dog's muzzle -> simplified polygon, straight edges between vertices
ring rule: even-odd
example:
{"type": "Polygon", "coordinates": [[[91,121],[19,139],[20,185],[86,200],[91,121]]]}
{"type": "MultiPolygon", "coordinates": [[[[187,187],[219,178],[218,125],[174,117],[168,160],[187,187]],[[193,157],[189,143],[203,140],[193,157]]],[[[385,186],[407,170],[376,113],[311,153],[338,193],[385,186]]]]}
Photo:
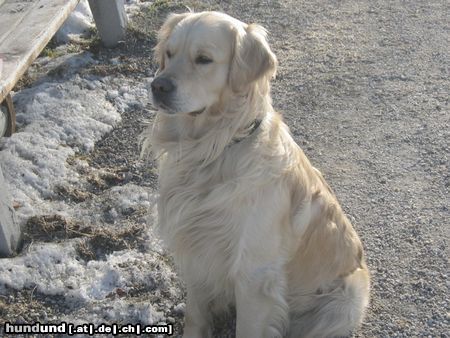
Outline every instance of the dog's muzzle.
{"type": "Polygon", "coordinates": [[[173,81],[169,78],[160,76],[155,78],[151,83],[151,87],[153,98],[156,104],[160,105],[163,107],[170,107],[170,101],[172,94],[176,91],[176,87],[173,81]]]}

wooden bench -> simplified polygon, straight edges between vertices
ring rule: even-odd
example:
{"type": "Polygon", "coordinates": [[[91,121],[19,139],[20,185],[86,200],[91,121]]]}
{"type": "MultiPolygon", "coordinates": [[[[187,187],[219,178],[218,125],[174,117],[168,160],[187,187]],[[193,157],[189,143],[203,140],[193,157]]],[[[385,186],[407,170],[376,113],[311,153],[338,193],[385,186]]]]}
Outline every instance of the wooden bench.
{"type": "MultiPolygon", "coordinates": [[[[15,114],[11,98],[9,93],[30,65],[40,53],[76,6],[80,0],[0,0],[0,58],[3,62],[3,68],[0,72],[0,101],[3,107],[3,116],[0,115],[0,138],[2,135],[9,136],[15,131],[15,114]]],[[[123,0],[89,0],[90,5],[98,31],[103,42],[107,47],[112,47],[125,38],[126,18],[123,0]]]]}
{"type": "MultiPolygon", "coordinates": [[[[69,15],[76,7],[80,0],[0,0],[0,136],[10,136],[15,130],[15,112],[10,92],[23,74],[41,52],[69,15]]],[[[107,47],[112,47],[125,38],[125,32],[127,20],[124,8],[124,0],[88,0],[98,31],[103,43],[107,47]]],[[[15,225],[11,199],[7,192],[0,167],[0,255],[11,255],[17,247],[18,239],[17,225],[15,225]]]]}

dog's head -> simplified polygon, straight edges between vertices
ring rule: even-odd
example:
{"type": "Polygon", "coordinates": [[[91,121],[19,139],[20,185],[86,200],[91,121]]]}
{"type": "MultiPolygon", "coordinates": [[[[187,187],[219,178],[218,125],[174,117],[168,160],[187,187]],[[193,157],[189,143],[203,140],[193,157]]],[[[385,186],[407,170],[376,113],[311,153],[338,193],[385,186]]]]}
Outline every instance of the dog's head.
{"type": "Polygon", "coordinates": [[[151,85],[153,100],[156,106],[166,113],[173,114],[188,114],[195,115],[207,111],[211,112],[217,108],[225,98],[226,94],[233,95],[245,95],[251,86],[261,79],[268,81],[275,74],[277,61],[266,40],[266,31],[261,26],[254,24],[248,25],[223,13],[215,12],[173,14],[169,16],[159,32],[155,54],[159,67],[158,73],[151,85]]]}

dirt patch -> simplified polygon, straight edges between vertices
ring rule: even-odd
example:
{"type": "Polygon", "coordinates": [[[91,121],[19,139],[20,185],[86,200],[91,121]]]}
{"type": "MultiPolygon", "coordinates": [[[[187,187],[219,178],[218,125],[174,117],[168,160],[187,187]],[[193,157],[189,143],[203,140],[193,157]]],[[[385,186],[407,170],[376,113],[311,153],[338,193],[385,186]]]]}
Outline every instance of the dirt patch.
{"type": "Polygon", "coordinates": [[[104,260],[108,254],[113,252],[127,249],[136,248],[143,240],[142,234],[145,228],[134,225],[130,225],[124,229],[116,230],[115,231],[108,228],[96,229],[80,242],[76,245],[76,251],[79,256],[86,261],[95,260],[104,260]]]}
{"type": "Polygon", "coordinates": [[[52,215],[48,215],[34,216],[28,219],[23,233],[24,235],[24,240],[25,244],[35,241],[51,242],[54,241],[70,239],[89,235],[89,229],[82,228],[81,224],[73,220],[65,218],[64,216],[54,214],[52,215]]]}
{"type": "Polygon", "coordinates": [[[0,295],[0,332],[1,334],[5,322],[18,323],[22,324],[39,322],[44,323],[58,323],[62,315],[70,312],[80,304],[76,304],[68,305],[63,295],[55,296],[40,293],[34,288],[27,288],[19,291],[11,289],[7,296],[0,295]]]}
{"type": "MultiPolygon", "coordinates": [[[[62,215],[51,215],[33,216],[27,222],[24,231],[24,249],[33,242],[37,241],[46,242],[54,242],[77,238],[82,238],[76,245],[76,250],[79,257],[86,261],[95,260],[104,260],[108,254],[113,252],[127,249],[136,248],[144,241],[144,227],[134,224],[131,222],[121,229],[109,228],[105,227],[99,228],[94,228],[82,224],[73,220],[67,219],[62,215]]],[[[135,210],[128,210],[126,213],[131,217],[135,210]]]]}
{"type": "Polygon", "coordinates": [[[72,186],[58,185],[60,186],[56,186],[54,190],[56,194],[60,199],[67,200],[77,203],[85,201],[93,197],[91,193],[72,186]]]}
{"type": "Polygon", "coordinates": [[[112,186],[121,185],[125,180],[125,173],[129,170],[125,168],[120,168],[106,169],[94,171],[87,177],[87,180],[91,185],[92,190],[97,193],[101,191],[105,190],[112,186]]]}

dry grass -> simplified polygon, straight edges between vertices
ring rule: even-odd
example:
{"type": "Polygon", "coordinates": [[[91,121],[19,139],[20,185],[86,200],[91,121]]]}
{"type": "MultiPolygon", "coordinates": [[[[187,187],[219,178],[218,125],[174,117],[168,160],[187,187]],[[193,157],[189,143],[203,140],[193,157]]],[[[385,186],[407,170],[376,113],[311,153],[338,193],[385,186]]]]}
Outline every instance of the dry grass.
{"type": "Polygon", "coordinates": [[[91,198],[92,194],[89,192],[81,190],[71,186],[67,186],[59,185],[55,187],[55,192],[60,198],[69,200],[77,203],[85,201],[91,198]]]}
{"type": "Polygon", "coordinates": [[[138,247],[143,240],[144,227],[128,222],[124,224],[122,228],[118,229],[104,227],[95,229],[89,226],[83,226],[75,221],[67,219],[63,216],[55,214],[56,215],[50,215],[34,216],[29,219],[24,230],[24,237],[25,247],[35,241],[52,242],[69,239],[78,238],[82,238],[76,245],[77,254],[86,261],[105,259],[106,255],[110,254],[115,251],[125,250],[138,247]]]}
{"type": "Polygon", "coordinates": [[[79,237],[89,235],[89,230],[81,227],[81,224],[73,220],[67,219],[61,215],[53,214],[55,215],[43,215],[30,217],[25,225],[24,234],[24,241],[27,243],[37,240],[47,242],[79,237]]]}
{"type": "Polygon", "coordinates": [[[142,240],[142,235],[145,228],[134,225],[127,225],[125,228],[115,231],[108,228],[95,229],[92,233],[77,244],[76,249],[78,255],[86,261],[105,259],[106,255],[113,252],[137,247],[142,240]]]}

